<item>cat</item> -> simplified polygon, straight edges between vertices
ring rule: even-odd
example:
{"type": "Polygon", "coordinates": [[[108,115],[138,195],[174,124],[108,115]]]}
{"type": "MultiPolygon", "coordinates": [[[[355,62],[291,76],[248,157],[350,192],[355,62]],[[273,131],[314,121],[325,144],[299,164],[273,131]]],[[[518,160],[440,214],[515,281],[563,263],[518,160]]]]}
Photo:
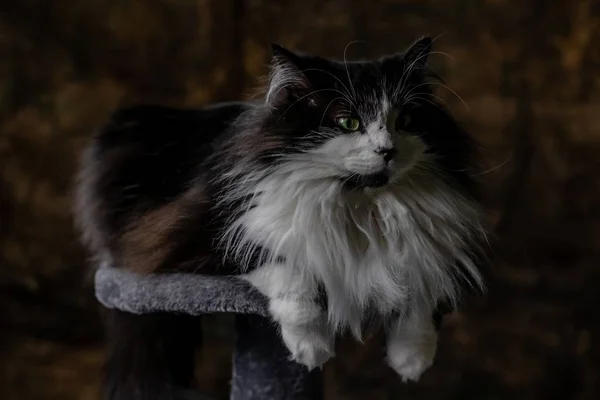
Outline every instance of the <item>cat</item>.
{"type": "MultiPolygon", "coordinates": [[[[440,306],[456,307],[466,290],[484,288],[480,263],[487,253],[482,213],[473,172],[477,166],[478,145],[443,106],[433,90],[440,80],[429,68],[432,39],[425,36],[400,53],[369,61],[335,61],[274,45],[268,84],[263,96],[252,101],[217,104],[192,111],[156,106],[140,106],[117,110],[93,138],[83,157],[76,190],[76,217],[90,251],[99,260],[141,273],[181,271],[206,274],[240,275],[269,298],[269,310],[293,359],[311,369],[319,367],[334,355],[335,334],[348,330],[360,339],[368,325],[383,325],[387,334],[387,362],[405,380],[417,380],[432,364],[436,350],[440,306]]],[[[178,382],[176,357],[188,357],[184,336],[190,340],[193,322],[181,316],[135,316],[112,311],[113,330],[109,364],[120,370],[109,377],[112,393],[125,392],[138,373],[140,382],[150,382],[156,376],[174,385],[178,382]]]]}

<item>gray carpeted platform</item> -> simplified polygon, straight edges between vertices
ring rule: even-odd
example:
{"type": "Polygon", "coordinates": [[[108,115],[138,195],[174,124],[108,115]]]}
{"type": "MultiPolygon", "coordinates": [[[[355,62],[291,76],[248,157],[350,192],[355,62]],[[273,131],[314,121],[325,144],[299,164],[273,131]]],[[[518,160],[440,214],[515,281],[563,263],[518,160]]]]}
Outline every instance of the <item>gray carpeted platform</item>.
{"type": "MultiPolygon", "coordinates": [[[[267,299],[247,282],[235,277],[220,277],[186,274],[173,274],[139,275],[103,264],[95,273],[95,291],[98,301],[106,307],[137,314],[160,312],[184,313],[199,316],[203,314],[226,313],[236,313],[236,327],[237,337],[233,365],[230,400],[245,400],[272,399],[277,400],[322,399],[321,371],[317,369],[310,372],[303,366],[288,359],[289,353],[281,341],[276,326],[268,317],[267,299]]],[[[181,399],[207,399],[202,395],[188,394],[181,399]]]]}

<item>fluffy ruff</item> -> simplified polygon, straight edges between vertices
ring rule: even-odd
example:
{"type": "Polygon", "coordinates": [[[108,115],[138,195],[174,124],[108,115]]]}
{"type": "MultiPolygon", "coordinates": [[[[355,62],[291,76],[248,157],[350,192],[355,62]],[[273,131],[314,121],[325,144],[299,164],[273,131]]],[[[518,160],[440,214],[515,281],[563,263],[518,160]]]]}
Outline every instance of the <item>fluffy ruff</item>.
{"type": "Polygon", "coordinates": [[[471,239],[482,234],[477,204],[453,190],[443,179],[423,168],[416,167],[398,182],[383,188],[357,191],[345,188],[342,183],[319,177],[319,172],[299,161],[291,161],[272,171],[253,171],[236,177],[223,197],[222,202],[244,199],[235,218],[226,224],[227,228],[222,237],[226,257],[233,257],[239,265],[250,265],[253,257],[260,253],[258,265],[283,264],[290,273],[311,287],[309,291],[316,298],[319,287],[325,288],[328,320],[335,330],[350,328],[359,339],[366,314],[373,312],[384,319],[390,318],[392,313],[430,315],[441,299],[456,305],[461,291],[461,281],[481,287],[482,279],[472,257],[471,239]]]}
{"type": "Polygon", "coordinates": [[[443,179],[415,167],[397,183],[378,189],[355,191],[326,179],[315,179],[315,172],[302,163],[292,162],[262,176],[255,171],[234,181],[228,192],[233,198],[244,197],[238,216],[230,222],[222,238],[227,257],[232,257],[241,265],[248,265],[259,251],[258,268],[247,274],[247,279],[270,298],[270,310],[273,317],[281,326],[283,339],[295,360],[311,368],[319,367],[334,355],[334,335],[348,328],[361,340],[365,321],[383,321],[388,331],[387,361],[406,380],[417,380],[433,362],[437,345],[437,336],[432,319],[436,306],[443,300],[455,305],[461,293],[461,281],[482,288],[482,279],[472,258],[470,240],[482,235],[477,204],[455,192],[443,179]],[[315,302],[320,290],[326,295],[327,305],[324,312],[315,302]]]}

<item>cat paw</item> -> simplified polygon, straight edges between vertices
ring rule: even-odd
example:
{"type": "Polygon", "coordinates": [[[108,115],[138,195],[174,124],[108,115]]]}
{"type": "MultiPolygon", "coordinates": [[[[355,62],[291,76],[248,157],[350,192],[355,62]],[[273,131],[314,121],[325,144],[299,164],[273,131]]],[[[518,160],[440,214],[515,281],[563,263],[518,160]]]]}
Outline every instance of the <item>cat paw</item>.
{"type": "Polygon", "coordinates": [[[327,361],[335,355],[334,350],[334,341],[332,336],[318,330],[295,326],[291,327],[282,326],[281,334],[284,342],[291,354],[290,359],[305,366],[310,370],[318,367],[322,367],[327,361]]]}
{"type": "Polygon", "coordinates": [[[418,381],[423,373],[432,366],[435,356],[437,344],[437,340],[429,340],[419,343],[408,343],[404,341],[397,343],[389,343],[387,353],[387,362],[402,378],[403,382],[412,381],[418,381]]]}

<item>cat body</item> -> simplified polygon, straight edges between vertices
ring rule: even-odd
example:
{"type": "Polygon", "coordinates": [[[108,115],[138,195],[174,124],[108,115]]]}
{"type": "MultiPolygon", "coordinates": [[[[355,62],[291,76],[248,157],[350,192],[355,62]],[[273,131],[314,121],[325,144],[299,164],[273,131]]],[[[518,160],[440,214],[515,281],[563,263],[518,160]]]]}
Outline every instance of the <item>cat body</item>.
{"type": "MultiPolygon", "coordinates": [[[[481,288],[483,284],[478,263],[485,252],[482,217],[471,176],[476,145],[433,96],[434,79],[426,66],[432,40],[423,37],[405,52],[375,61],[339,62],[292,52],[275,45],[269,84],[262,101],[214,105],[200,110],[177,110],[160,107],[138,107],[118,111],[94,138],[85,155],[77,192],[77,216],[87,244],[97,259],[142,273],[183,271],[206,274],[240,275],[268,297],[271,315],[281,328],[281,336],[294,359],[310,368],[319,367],[333,355],[335,334],[348,330],[361,339],[365,326],[380,320],[388,335],[387,362],[405,379],[416,380],[433,362],[437,339],[435,319],[439,304],[456,305],[464,288],[481,288]]],[[[124,384],[117,375],[109,385],[116,394],[124,384]]],[[[134,357],[124,344],[114,359],[134,357]]],[[[132,346],[144,346],[133,338],[121,337],[114,340],[130,341],[132,346]]]]}

